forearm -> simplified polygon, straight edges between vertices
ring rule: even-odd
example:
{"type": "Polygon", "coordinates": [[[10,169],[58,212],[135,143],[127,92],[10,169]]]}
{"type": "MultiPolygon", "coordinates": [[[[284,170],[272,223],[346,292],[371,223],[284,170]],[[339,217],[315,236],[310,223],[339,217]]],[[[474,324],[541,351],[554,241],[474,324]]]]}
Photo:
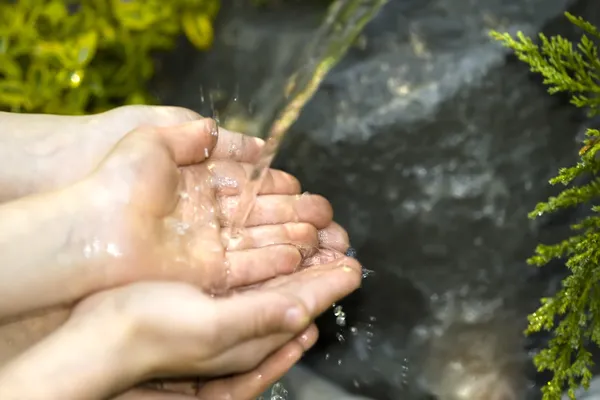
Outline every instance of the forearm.
{"type": "Polygon", "coordinates": [[[134,358],[127,355],[129,333],[124,326],[109,320],[103,321],[101,317],[90,321],[68,322],[54,333],[0,370],[0,400],[39,400],[58,399],[81,400],[99,400],[108,398],[135,384],[138,376],[134,358]]]}
{"type": "Polygon", "coordinates": [[[88,277],[92,260],[87,257],[82,243],[78,243],[76,238],[77,226],[83,223],[86,214],[80,209],[83,202],[74,188],[25,198],[0,205],[0,320],[13,316],[17,316],[32,310],[72,301],[85,294],[89,284],[88,277]]]}

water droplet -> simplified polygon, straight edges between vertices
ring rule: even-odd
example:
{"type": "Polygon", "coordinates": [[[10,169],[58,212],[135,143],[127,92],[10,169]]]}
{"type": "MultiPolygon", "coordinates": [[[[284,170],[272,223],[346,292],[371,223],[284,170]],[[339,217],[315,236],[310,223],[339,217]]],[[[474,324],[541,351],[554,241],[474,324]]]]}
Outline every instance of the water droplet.
{"type": "Polygon", "coordinates": [[[342,308],[342,306],[335,306],[334,304],[334,310],[333,312],[336,317],[336,324],[339,326],[345,326],[346,324],[346,315],[342,308]]]}
{"type": "Polygon", "coordinates": [[[113,243],[108,243],[106,247],[106,252],[112,256],[115,257],[121,257],[123,254],[117,244],[113,243]]]}
{"type": "Polygon", "coordinates": [[[175,230],[178,235],[182,235],[182,236],[186,234],[190,227],[190,225],[186,223],[182,222],[179,222],[175,224],[175,230]]]}
{"type": "MultiPolygon", "coordinates": [[[[357,251],[353,247],[349,247],[346,252],[345,255],[348,257],[357,259],[357,251]]],[[[364,276],[364,267],[363,269],[363,278],[364,276]]]]}
{"type": "Polygon", "coordinates": [[[86,245],[83,250],[84,254],[84,257],[89,258],[93,257],[93,256],[99,252],[101,248],[101,244],[99,239],[95,238],[97,239],[93,239],[91,243],[86,245]]]}
{"type": "Polygon", "coordinates": [[[372,270],[367,269],[363,267],[362,270],[362,278],[364,279],[368,277],[373,274],[374,274],[374,271],[372,270]]]}
{"type": "Polygon", "coordinates": [[[278,382],[273,385],[271,392],[271,396],[270,400],[287,400],[288,398],[289,393],[288,392],[283,385],[279,382],[278,382]]]}
{"type": "Polygon", "coordinates": [[[239,187],[239,185],[238,181],[230,177],[224,176],[215,176],[211,177],[211,183],[213,187],[218,188],[230,188],[234,189],[239,187]]]}

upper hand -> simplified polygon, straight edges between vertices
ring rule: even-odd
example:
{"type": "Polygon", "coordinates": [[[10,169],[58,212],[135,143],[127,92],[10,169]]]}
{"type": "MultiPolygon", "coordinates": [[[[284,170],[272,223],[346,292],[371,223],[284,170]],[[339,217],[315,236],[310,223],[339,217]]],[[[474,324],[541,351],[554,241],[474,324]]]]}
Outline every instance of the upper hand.
{"type": "Polygon", "coordinates": [[[216,127],[207,126],[207,119],[170,127],[138,129],[124,138],[90,177],[78,185],[79,201],[84,203],[84,216],[73,232],[73,241],[101,271],[103,277],[111,277],[111,286],[141,279],[176,279],[194,283],[212,292],[253,284],[283,273],[290,273],[302,264],[303,248],[316,249],[320,245],[317,231],[328,227],[332,220],[332,209],[324,198],[314,195],[298,195],[300,187],[296,179],[283,171],[269,170],[253,209],[245,225],[244,240],[233,249],[226,248],[225,228],[231,224],[241,191],[252,168],[250,164],[207,158],[217,143],[216,127]]]}

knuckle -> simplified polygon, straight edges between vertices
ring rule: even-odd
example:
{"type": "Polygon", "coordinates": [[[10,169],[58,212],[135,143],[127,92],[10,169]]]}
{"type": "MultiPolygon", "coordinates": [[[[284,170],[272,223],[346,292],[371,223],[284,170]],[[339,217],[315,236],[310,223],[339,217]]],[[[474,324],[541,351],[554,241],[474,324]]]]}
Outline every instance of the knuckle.
{"type": "Polygon", "coordinates": [[[280,247],[278,259],[281,267],[285,270],[293,269],[300,265],[302,261],[302,256],[299,250],[295,246],[291,245],[285,245],[280,247]]]}

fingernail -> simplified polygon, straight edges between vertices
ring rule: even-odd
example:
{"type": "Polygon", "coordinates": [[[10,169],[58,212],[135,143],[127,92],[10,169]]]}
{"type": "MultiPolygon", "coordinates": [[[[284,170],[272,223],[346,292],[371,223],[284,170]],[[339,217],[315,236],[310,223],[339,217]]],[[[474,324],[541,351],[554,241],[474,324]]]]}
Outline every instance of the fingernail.
{"type": "Polygon", "coordinates": [[[355,248],[351,247],[349,247],[346,252],[345,255],[345,256],[356,259],[357,257],[357,252],[355,248]]]}
{"type": "Polygon", "coordinates": [[[291,329],[296,330],[300,326],[302,327],[308,323],[308,320],[306,316],[304,311],[298,307],[294,307],[287,310],[285,316],[285,320],[286,326],[290,327],[291,329]]]}

